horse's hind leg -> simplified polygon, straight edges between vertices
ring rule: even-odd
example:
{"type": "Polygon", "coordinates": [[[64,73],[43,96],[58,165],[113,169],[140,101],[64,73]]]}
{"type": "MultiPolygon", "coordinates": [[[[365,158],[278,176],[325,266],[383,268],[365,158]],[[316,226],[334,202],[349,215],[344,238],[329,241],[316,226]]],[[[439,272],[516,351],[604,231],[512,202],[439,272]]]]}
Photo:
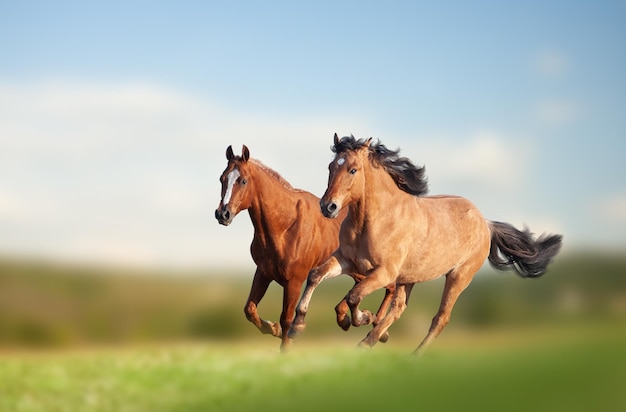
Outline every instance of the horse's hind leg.
{"type": "Polygon", "coordinates": [[[401,315],[407,307],[409,296],[414,284],[401,284],[395,286],[390,310],[376,325],[359,344],[359,346],[366,347],[371,347],[379,341],[385,342],[385,336],[388,338],[387,330],[401,315]]]}
{"type": "Polygon", "coordinates": [[[376,316],[375,325],[381,322],[387,314],[387,313],[392,302],[396,287],[395,283],[385,286],[385,295],[377,312],[376,316]]]}
{"type": "Polygon", "coordinates": [[[412,354],[420,355],[426,348],[440,333],[449,321],[451,312],[458,298],[463,291],[470,283],[474,275],[480,267],[480,264],[474,265],[462,266],[447,274],[443,293],[439,309],[432,321],[428,334],[412,354]]]}
{"type": "Polygon", "coordinates": [[[341,275],[344,271],[337,257],[333,254],[326,262],[310,271],[307,278],[307,283],[304,291],[296,308],[296,314],[295,318],[291,324],[288,334],[289,338],[295,338],[305,330],[306,326],[304,320],[308,311],[308,306],[312,297],[313,292],[318,285],[326,278],[332,278],[341,275]]]}
{"type": "MultiPolygon", "coordinates": [[[[385,295],[378,310],[376,314],[376,319],[373,325],[377,325],[387,316],[389,308],[392,302],[392,299],[395,293],[396,288],[396,284],[394,283],[389,285],[385,289],[385,295]]],[[[384,331],[379,338],[379,342],[385,343],[389,340],[389,335],[387,331],[384,331]]],[[[407,299],[408,301],[408,294],[407,299]]]]}
{"type": "Polygon", "coordinates": [[[244,308],[244,312],[247,319],[257,327],[263,334],[270,334],[277,337],[282,337],[282,332],[280,324],[273,322],[261,319],[257,312],[257,306],[258,304],[265,294],[272,280],[264,276],[258,269],[255,273],[249,296],[246,304],[244,308]]]}

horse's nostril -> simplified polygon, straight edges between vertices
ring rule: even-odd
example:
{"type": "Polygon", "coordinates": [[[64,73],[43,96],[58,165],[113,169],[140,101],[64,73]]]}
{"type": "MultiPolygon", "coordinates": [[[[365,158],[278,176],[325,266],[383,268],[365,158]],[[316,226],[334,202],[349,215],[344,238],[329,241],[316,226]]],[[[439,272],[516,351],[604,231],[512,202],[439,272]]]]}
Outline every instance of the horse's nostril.
{"type": "Polygon", "coordinates": [[[227,209],[222,209],[218,208],[215,212],[215,216],[217,220],[221,223],[224,223],[229,222],[230,218],[231,215],[229,210],[227,209]]]}
{"type": "Polygon", "coordinates": [[[327,210],[332,213],[333,212],[335,212],[337,208],[337,205],[333,202],[332,202],[327,205],[327,210]]]}

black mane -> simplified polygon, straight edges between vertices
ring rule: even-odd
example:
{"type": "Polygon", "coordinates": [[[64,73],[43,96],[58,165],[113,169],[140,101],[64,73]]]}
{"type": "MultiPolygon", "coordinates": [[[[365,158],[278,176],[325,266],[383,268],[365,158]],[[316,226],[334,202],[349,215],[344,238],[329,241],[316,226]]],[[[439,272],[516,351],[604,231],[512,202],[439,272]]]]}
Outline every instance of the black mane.
{"type": "MultiPolygon", "coordinates": [[[[368,148],[370,159],[374,160],[375,164],[382,166],[393,179],[397,186],[402,190],[410,194],[417,196],[425,195],[428,191],[428,183],[425,174],[425,166],[417,167],[409,158],[399,156],[400,150],[391,150],[378,141],[371,143],[368,148]]],[[[359,149],[367,144],[368,139],[356,139],[353,135],[343,137],[330,149],[336,154],[359,149]]]]}

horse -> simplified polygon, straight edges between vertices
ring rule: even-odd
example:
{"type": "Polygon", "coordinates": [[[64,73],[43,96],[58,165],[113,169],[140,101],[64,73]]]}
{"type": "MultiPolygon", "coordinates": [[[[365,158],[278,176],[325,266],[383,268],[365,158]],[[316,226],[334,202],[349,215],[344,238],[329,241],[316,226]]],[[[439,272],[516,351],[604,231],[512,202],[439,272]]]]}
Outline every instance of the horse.
{"type": "Polygon", "coordinates": [[[305,329],[305,318],[313,292],[321,281],[351,272],[361,273],[364,278],[350,289],[345,298],[350,311],[352,326],[361,326],[372,322],[373,316],[369,311],[360,309],[359,305],[363,297],[394,281],[396,287],[389,312],[374,327],[360,343],[360,347],[371,348],[405,310],[412,288],[416,284],[445,276],[445,284],[439,308],[425,337],[413,353],[419,355],[440,333],[449,321],[451,312],[458,298],[469,284],[486,259],[497,270],[511,269],[522,277],[533,278],[541,276],[560,249],[563,236],[546,234],[536,238],[527,228],[520,230],[507,223],[486,220],[476,206],[463,197],[447,195],[426,196],[427,187],[424,166],[418,167],[409,158],[399,156],[399,150],[390,150],[378,141],[359,139],[350,136],[339,139],[335,133],[333,150],[335,156],[329,167],[328,187],[320,202],[322,213],[329,218],[335,218],[347,208],[349,213],[341,225],[339,247],[323,264],[310,271],[289,335],[295,338],[305,329]]]}
{"type": "MultiPolygon", "coordinates": [[[[254,228],[254,234],[250,250],[256,268],[250,292],[244,308],[245,317],[264,334],[270,334],[281,339],[281,351],[287,351],[290,341],[287,332],[295,315],[295,308],[304,282],[311,268],[322,264],[338,247],[340,225],[347,212],[338,214],[335,220],[326,219],[319,211],[319,198],[306,191],[296,189],[276,172],[250,156],[249,148],[243,144],[241,156],[235,156],[231,145],[226,150],[227,165],[220,178],[221,186],[221,199],[214,216],[221,225],[228,226],[240,211],[247,209],[254,228]],[[283,287],[283,304],[279,323],[262,319],[257,312],[257,307],[273,280],[283,287]]],[[[381,320],[388,309],[395,285],[391,285],[387,291],[379,310],[381,320]]],[[[345,312],[345,303],[340,303],[335,310],[339,313],[345,312]]],[[[357,276],[353,276],[355,283],[361,279],[357,276]]]]}

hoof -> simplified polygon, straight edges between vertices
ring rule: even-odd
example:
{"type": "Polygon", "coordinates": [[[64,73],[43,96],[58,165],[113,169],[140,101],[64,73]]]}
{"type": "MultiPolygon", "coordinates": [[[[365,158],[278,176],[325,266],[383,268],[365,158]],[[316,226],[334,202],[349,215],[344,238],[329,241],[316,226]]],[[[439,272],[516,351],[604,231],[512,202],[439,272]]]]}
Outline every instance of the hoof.
{"type": "Polygon", "coordinates": [[[366,325],[372,324],[375,320],[376,319],[374,315],[368,310],[362,310],[357,318],[357,316],[354,316],[352,320],[352,325],[356,327],[366,325]]]}
{"type": "Polygon", "coordinates": [[[337,319],[337,323],[342,330],[347,331],[350,329],[351,325],[351,321],[349,316],[345,316],[342,321],[338,320],[337,319]]]}
{"type": "Polygon", "coordinates": [[[280,324],[278,323],[273,323],[272,328],[272,335],[278,338],[281,338],[282,340],[282,328],[280,324]]]}
{"type": "Polygon", "coordinates": [[[370,345],[367,341],[367,339],[365,339],[363,340],[357,344],[357,348],[362,349],[371,349],[372,345],[370,345]]]}
{"type": "Polygon", "coordinates": [[[291,350],[291,346],[288,340],[283,340],[280,347],[280,353],[282,354],[286,354],[291,350]]]}
{"type": "Polygon", "coordinates": [[[292,339],[295,339],[299,337],[304,331],[306,327],[305,324],[292,324],[288,332],[287,336],[292,339]]]}
{"type": "Polygon", "coordinates": [[[386,331],[380,336],[379,341],[379,342],[384,343],[386,343],[389,339],[389,333],[386,331]]]}
{"type": "Polygon", "coordinates": [[[267,321],[263,321],[261,332],[264,334],[269,334],[276,337],[281,338],[282,338],[282,329],[280,324],[276,322],[267,321]]]}

